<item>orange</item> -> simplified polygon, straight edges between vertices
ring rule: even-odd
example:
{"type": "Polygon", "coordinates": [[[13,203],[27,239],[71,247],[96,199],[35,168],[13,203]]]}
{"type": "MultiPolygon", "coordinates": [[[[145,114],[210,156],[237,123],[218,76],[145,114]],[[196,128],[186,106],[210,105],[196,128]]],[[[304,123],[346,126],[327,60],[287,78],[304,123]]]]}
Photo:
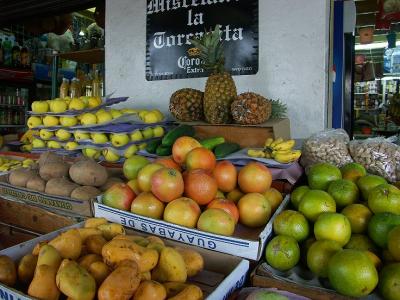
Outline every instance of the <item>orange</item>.
{"type": "Polygon", "coordinates": [[[207,171],[200,169],[196,169],[187,172],[187,173],[184,177],[184,191],[186,196],[196,201],[200,205],[205,205],[212,201],[215,197],[217,193],[218,189],[216,181],[207,171]]]}
{"type": "Polygon", "coordinates": [[[309,190],[303,195],[302,199],[299,204],[298,210],[310,221],[315,222],[318,217],[321,213],[328,212],[336,212],[336,204],[333,198],[329,194],[324,191],[318,190],[309,190]]]}
{"type": "Polygon", "coordinates": [[[352,233],[363,233],[367,231],[369,221],[372,216],[372,213],[366,205],[360,204],[356,203],[358,204],[351,204],[347,206],[343,209],[341,213],[346,216],[349,220],[351,225],[352,233]]]}
{"type": "Polygon", "coordinates": [[[182,136],[175,141],[172,148],[172,156],[174,161],[180,165],[184,164],[187,154],[192,150],[196,148],[201,147],[201,144],[195,139],[191,137],[187,136],[182,136]]]}
{"type": "Polygon", "coordinates": [[[221,161],[216,164],[216,166],[213,171],[213,175],[217,182],[218,188],[223,192],[230,192],[234,190],[237,184],[237,171],[235,167],[231,162],[227,161],[221,161]]]}
{"type": "Polygon", "coordinates": [[[366,296],[374,290],[378,283],[378,273],[374,265],[368,256],[362,251],[349,249],[345,249],[333,255],[328,264],[328,277],[331,284],[336,291],[346,296],[359,298],[360,297],[366,296]]]}
{"type": "Polygon", "coordinates": [[[273,223],[273,227],[275,234],[280,235],[285,235],[290,236],[294,238],[299,242],[304,240],[308,237],[309,233],[309,225],[307,219],[300,213],[296,211],[290,210],[284,210],[276,217],[273,223]]]}
{"type": "Polygon", "coordinates": [[[370,251],[367,250],[363,252],[368,256],[368,257],[374,265],[377,270],[381,269],[382,265],[382,262],[380,258],[374,253],[370,251]]]}
{"type": "Polygon", "coordinates": [[[337,180],[341,179],[342,177],[340,170],[336,166],[326,163],[318,163],[311,166],[307,175],[308,183],[311,189],[326,190],[331,182],[337,180]]]}
{"type": "Polygon", "coordinates": [[[271,173],[268,168],[264,165],[260,163],[256,162],[251,162],[242,168],[239,172],[238,179],[238,183],[241,190],[246,193],[263,193],[267,191],[271,186],[272,181],[272,177],[271,173]]]}
{"type": "Polygon", "coordinates": [[[309,248],[307,252],[307,265],[310,270],[315,274],[320,277],[324,277],[324,278],[328,277],[328,264],[330,259],[334,254],[343,249],[337,242],[328,240],[322,240],[320,241],[315,241],[309,248]]]}
{"type": "Polygon", "coordinates": [[[338,207],[343,207],[347,205],[349,205],[358,201],[359,195],[359,191],[357,185],[353,182],[349,180],[344,179],[341,179],[333,181],[329,184],[327,192],[333,197],[338,207]]]}
{"type": "Polygon", "coordinates": [[[349,220],[343,215],[338,213],[333,213],[329,212],[327,213],[323,213],[319,216],[314,225],[314,234],[317,240],[332,240],[338,242],[342,246],[346,245],[350,239],[351,235],[351,228],[349,220]]]}
{"type": "Polygon", "coordinates": [[[258,193],[250,193],[245,195],[240,199],[238,203],[239,213],[239,217],[240,223],[246,226],[251,227],[259,227],[265,225],[269,221],[271,214],[271,206],[269,202],[262,194],[258,193]]]}
{"type": "Polygon", "coordinates": [[[349,241],[344,247],[344,248],[349,249],[359,250],[370,251],[376,253],[378,253],[378,248],[368,236],[360,234],[352,234],[349,241]]]}
{"type": "Polygon", "coordinates": [[[296,240],[289,236],[282,235],[278,235],[271,240],[268,244],[266,248],[266,257],[267,263],[277,270],[282,271],[286,271],[292,268],[299,262],[300,256],[300,249],[298,244],[296,240]]]}
{"type": "Polygon", "coordinates": [[[302,199],[302,198],[306,192],[310,190],[311,189],[307,186],[300,186],[293,190],[293,191],[290,196],[291,199],[290,200],[293,206],[297,209],[298,209],[299,204],[302,199]]]}
{"type": "Polygon", "coordinates": [[[272,211],[273,212],[277,209],[282,202],[283,201],[283,197],[281,193],[276,189],[271,187],[264,193],[263,194],[263,195],[270,203],[272,211]]]}
{"type": "Polygon", "coordinates": [[[185,160],[186,168],[188,170],[199,169],[203,169],[211,171],[215,168],[216,164],[216,158],[213,152],[208,149],[201,147],[192,150],[188,153],[185,160]]]}
{"type": "Polygon", "coordinates": [[[400,226],[397,226],[395,227],[389,231],[388,238],[388,249],[390,253],[396,261],[400,261],[400,226]]]}
{"type": "Polygon", "coordinates": [[[343,179],[347,179],[353,181],[355,184],[359,178],[365,176],[367,173],[365,169],[361,164],[355,163],[348,163],[340,169],[343,179]]]}
{"type": "Polygon", "coordinates": [[[386,266],[381,270],[379,281],[379,290],[384,299],[389,300],[396,300],[400,299],[400,263],[395,263],[386,266]]]}

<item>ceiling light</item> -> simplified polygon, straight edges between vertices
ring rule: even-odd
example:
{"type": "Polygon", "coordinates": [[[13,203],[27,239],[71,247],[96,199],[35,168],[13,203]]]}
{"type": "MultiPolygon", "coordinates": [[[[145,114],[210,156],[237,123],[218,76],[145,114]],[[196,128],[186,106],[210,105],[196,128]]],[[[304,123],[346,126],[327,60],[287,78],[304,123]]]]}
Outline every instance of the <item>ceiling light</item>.
{"type": "MultiPolygon", "coordinates": [[[[355,45],[355,50],[369,50],[385,48],[389,45],[388,44],[387,42],[378,42],[380,43],[363,44],[359,44],[355,45]]],[[[397,41],[396,44],[396,46],[400,46],[400,41],[397,41]]]]}

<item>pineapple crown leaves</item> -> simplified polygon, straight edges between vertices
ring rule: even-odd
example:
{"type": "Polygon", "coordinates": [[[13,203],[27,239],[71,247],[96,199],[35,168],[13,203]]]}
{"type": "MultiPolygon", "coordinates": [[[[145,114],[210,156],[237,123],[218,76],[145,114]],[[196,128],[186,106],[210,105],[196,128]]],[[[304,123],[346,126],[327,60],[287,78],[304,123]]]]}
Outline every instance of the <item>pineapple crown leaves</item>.
{"type": "Polygon", "coordinates": [[[200,55],[199,55],[203,62],[203,67],[208,70],[218,73],[224,72],[224,50],[223,43],[220,39],[220,26],[218,23],[215,27],[214,31],[205,32],[201,38],[191,39],[189,40],[196,48],[200,50],[200,55]]]}
{"type": "Polygon", "coordinates": [[[276,100],[271,100],[272,107],[271,114],[271,118],[274,119],[279,118],[283,118],[287,117],[287,109],[288,109],[286,104],[280,101],[282,100],[278,99],[276,100]]]}

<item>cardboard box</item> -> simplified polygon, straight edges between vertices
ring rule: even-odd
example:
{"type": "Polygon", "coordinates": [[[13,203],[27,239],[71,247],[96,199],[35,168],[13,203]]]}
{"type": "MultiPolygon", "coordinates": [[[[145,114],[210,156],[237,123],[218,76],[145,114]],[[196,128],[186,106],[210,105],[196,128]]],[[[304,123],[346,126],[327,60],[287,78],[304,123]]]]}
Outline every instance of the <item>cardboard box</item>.
{"type": "Polygon", "coordinates": [[[94,204],[94,213],[95,217],[104,217],[112,222],[118,223],[136,230],[159,236],[165,238],[211,250],[234,255],[253,260],[259,260],[263,254],[264,247],[267,240],[272,234],[272,224],[274,219],[286,206],[289,201],[289,195],[285,198],[265,227],[258,229],[253,229],[237,224],[234,236],[223,236],[177,225],[161,220],[154,219],[138,215],[133,213],[112,208],[101,203],[101,195],[94,204]]]}
{"type": "MultiPolygon", "coordinates": [[[[249,261],[240,258],[199,248],[195,248],[195,250],[200,252],[204,259],[205,265],[204,271],[189,280],[201,287],[205,295],[207,300],[218,300],[227,299],[233,291],[242,287],[245,281],[246,275],[249,269],[249,261]]],[[[0,251],[0,255],[6,255],[10,257],[15,261],[20,260],[26,254],[31,252],[36,243],[45,240],[50,240],[65,230],[83,226],[83,222],[48,234],[4,250],[0,251]]],[[[27,300],[34,300],[20,291],[8,287],[0,283],[0,299],[27,300]]],[[[167,244],[173,246],[182,246],[180,243],[167,241],[167,244]]],[[[140,235],[140,233],[132,231],[131,234],[140,235]]],[[[194,249],[194,247],[188,246],[187,247],[194,249]]]]}
{"type": "Polygon", "coordinates": [[[274,119],[258,125],[250,125],[228,124],[215,125],[203,122],[186,122],[182,123],[194,126],[197,138],[201,139],[218,136],[225,137],[226,141],[238,143],[242,148],[249,147],[263,147],[266,139],[269,138],[281,137],[284,139],[290,139],[290,121],[286,118],[281,119],[274,119]]]}
{"type": "MultiPolygon", "coordinates": [[[[307,271],[297,266],[291,270],[283,274],[273,270],[264,262],[257,266],[250,276],[252,286],[267,288],[276,288],[297,294],[315,300],[335,300],[356,299],[350,297],[344,296],[337,293],[334,290],[323,287],[320,280],[308,270],[307,271]]],[[[383,299],[375,294],[366,297],[366,299],[383,299]]]]}
{"type": "Polygon", "coordinates": [[[83,201],[70,198],[50,195],[43,193],[20,187],[15,187],[8,183],[8,174],[0,176],[0,196],[6,200],[23,202],[45,208],[51,211],[65,215],[76,216],[92,216],[92,206],[90,201],[83,201]]]}

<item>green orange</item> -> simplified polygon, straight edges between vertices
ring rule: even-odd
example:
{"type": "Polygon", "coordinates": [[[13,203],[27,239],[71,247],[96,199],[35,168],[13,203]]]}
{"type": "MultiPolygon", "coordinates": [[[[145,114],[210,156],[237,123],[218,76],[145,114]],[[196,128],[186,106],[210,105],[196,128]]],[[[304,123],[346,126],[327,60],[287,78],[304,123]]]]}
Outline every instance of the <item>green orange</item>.
{"type": "Polygon", "coordinates": [[[300,258],[300,250],[299,246],[297,242],[293,237],[282,235],[278,235],[271,240],[268,244],[266,248],[266,257],[267,263],[277,270],[284,271],[288,270],[294,267],[298,262],[300,258]]]}
{"type": "Polygon", "coordinates": [[[273,223],[273,227],[275,234],[280,235],[285,235],[290,236],[296,239],[296,241],[300,242],[304,240],[308,237],[309,233],[309,225],[307,219],[299,212],[291,210],[284,210],[276,217],[273,223]]]}

